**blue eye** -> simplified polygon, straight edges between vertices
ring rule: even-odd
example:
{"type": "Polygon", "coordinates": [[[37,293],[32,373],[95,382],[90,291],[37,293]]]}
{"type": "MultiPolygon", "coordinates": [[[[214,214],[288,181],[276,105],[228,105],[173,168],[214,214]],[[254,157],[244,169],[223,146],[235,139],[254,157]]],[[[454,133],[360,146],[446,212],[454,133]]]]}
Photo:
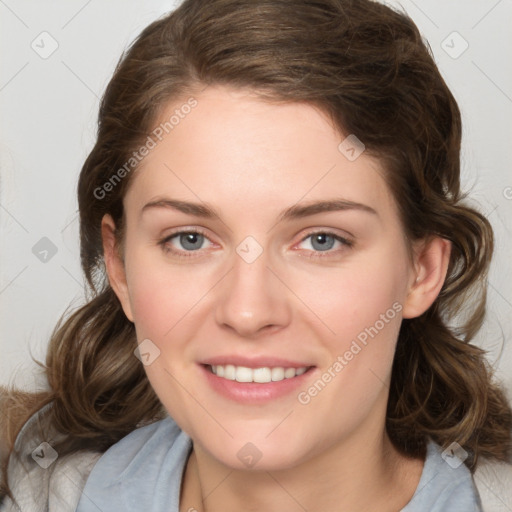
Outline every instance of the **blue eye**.
{"type": "Polygon", "coordinates": [[[306,244],[306,247],[301,247],[304,249],[311,250],[315,252],[326,252],[330,251],[334,248],[339,249],[344,246],[351,247],[352,243],[344,238],[334,234],[326,232],[317,232],[310,234],[301,241],[301,244],[306,244]]]}
{"type": "Polygon", "coordinates": [[[196,250],[201,248],[205,240],[204,235],[194,232],[190,232],[186,233],[181,233],[172,238],[178,238],[180,244],[185,250],[190,251],[196,250]]]}
{"type": "Polygon", "coordinates": [[[315,250],[324,251],[332,249],[336,241],[336,240],[333,236],[323,233],[319,233],[310,236],[311,240],[311,245],[315,250]]]}
{"type": "Polygon", "coordinates": [[[206,247],[211,243],[205,235],[196,231],[183,231],[174,234],[166,238],[160,242],[166,252],[176,253],[176,254],[185,256],[185,253],[195,252],[206,247]]]}
{"type": "MultiPolygon", "coordinates": [[[[178,257],[188,257],[202,250],[214,245],[204,233],[190,230],[177,232],[167,237],[159,242],[165,252],[173,254],[178,257]]],[[[318,231],[310,234],[303,238],[299,244],[299,248],[304,250],[309,251],[311,257],[320,256],[325,252],[325,256],[334,255],[344,248],[349,248],[353,246],[353,242],[333,233],[322,231],[318,231]]]]}

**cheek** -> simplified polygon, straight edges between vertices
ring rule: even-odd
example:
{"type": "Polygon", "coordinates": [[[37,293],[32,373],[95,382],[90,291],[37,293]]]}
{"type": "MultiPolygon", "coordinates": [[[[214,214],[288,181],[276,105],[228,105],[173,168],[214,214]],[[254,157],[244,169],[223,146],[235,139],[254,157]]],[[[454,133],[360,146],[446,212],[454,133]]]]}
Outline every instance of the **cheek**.
{"type": "Polygon", "coordinates": [[[355,338],[377,323],[377,329],[389,331],[388,326],[394,326],[393,330],[396,334],[401,318],[399,314],[405,297],[404,291],[407,278],[407,265],[396,251],[379,251],[339,267],[312,273],[306,278],[297,281],[295,287],[298,296],[302,298],[317,318],[322,320],[331,335],[329,339],[335,339],[341,350],[347,340],[355,338]]]}
{"type": "Polygon", "coordinates": [[[153,271],[148,271],[135,276],[131,276],[129,283],[130,295],[135,324],[137,329],[138,336],[158,340],[171,328],[175,320],[174,315],[176,310],[177,302],[175,294],[169,292],[170,290],[167,281],[157,278],[160,276],[153,271]]]}
{"type": "Polygon", "coordinates": [[[151,385],[168,412],[182,425],[188,425],[186,412],[190,407],[190,399],[188,392],[195,394],[193,383],[187,385],[187,393],[180,384],[181,377],[189,367],[191,357],[189,357],[190,343],[197,325],[193,318],[200,309],[201,298],[208,289],[205,276],[201,276],[199,271],[192,272],[184,267],[176,269],[169,266],[161,256],[134,249],[130,254],[130,259],[126,261],[127,278],[138,343],[149,338],[156,349],[151,344],[148,351],[152,360],[144,368],[151,385]]]}
{"type": "MultiPolygon", "coordinates": [[[[138,342],[148,339],[157,347],[152,350],[158,355],[150,365],[144,367],[153,387],[164,403],[186,404],[187,399],[179,385],[172,377],[190,371],[192,362],[196,360],[195,345],[200,329],[207,325],[206,318],[210,309],[208,299],[217,279],[217,274],[206,266],[187,264],[183,265],[169,264],[164,254],[135,248],[130,254],[130,259],[126,261],[128,287],[138,342]]],[[[188,387],[191,392],[196,384],[192,383],[188,387]]]]}
{"type": "Polygon", "coordinates": [[[198,304],[207,289],[207,277],[202,275],[199,269],[192,270],[186,266],[173,268],[165,262],[165,257],[152,251],[147,253],[141,251],[133,250],[127,265],[127,278],[134,319],[138,335],[150,338],[154,337],[156,343],[165,338],[188,312],[193,310],[194,306],[198,304]]]}
{"type": "Polygon", "coordinates": [[[329,356],[323,360],[323,374],[318,389],[323,389],[323,383],[330,389],[317,404],[323,403],[327,409],[350,411],[368,412],[390,376],[396,343],[401,323],[407,268],[406,260],[399,251],[391,248],[370,254],[338,269],[331,269],[321,278],[317,275],[310,276],[296,292],[316,315],[312,319],[317,333],[322,333],[320,338],[329,356]],[[322,320],[322,325],[318,325],[318,318],[322,320]]]}

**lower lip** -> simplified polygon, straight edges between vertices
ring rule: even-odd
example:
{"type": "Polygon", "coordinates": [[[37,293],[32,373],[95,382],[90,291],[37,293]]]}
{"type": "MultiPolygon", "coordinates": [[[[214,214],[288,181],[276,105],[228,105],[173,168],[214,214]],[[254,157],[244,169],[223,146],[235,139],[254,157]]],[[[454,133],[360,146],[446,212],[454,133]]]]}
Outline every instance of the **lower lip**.
{"type": "Polygon", "coordinates": [[[200,367],[209,384],[216,392],[229,399],[244,404],[262,404],[279,398],[288,395],[303,385],[315,368],[311,367],[303,374],[292,378],[284,379],[280,381],[265,383],[242,383],[235,380],[229,380],[218,376],[211,372],[210,366],[201,364],[200,367]]]}

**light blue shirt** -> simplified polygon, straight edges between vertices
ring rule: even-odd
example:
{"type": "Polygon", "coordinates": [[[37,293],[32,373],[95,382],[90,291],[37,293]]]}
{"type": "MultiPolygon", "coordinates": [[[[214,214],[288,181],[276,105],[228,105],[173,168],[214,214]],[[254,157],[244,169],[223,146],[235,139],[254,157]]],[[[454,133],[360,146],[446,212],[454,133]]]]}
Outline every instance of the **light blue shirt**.
{"type": "MultiPolygon", "coordinates": [[[[179,512],[179,502],[182,477],[192,446],[192,441],[170,417],[150,425],[135,430],[108,449],[99,459],[88,477],[76,512],[141,512],[179,512]]],[[[422,474],[418,486],[412,499],[400,512],[482,512],[481,502],[471,474],[464,464],[454,467],[442,458],[440,446],[430,440],[427,446],[427,454],[422,474]]]]}

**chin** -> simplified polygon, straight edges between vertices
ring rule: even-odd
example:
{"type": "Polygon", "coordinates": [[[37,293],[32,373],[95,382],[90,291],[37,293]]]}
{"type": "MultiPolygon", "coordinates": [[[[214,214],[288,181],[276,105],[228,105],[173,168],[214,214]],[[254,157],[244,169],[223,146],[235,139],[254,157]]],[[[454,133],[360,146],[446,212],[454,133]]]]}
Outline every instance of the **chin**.
{"type": "Polygon", "coordinates": [[[222,443],[217,443],[213,444],[211,438],[204,444],[200,440],[196,441],[215,459],[224,465],[235,470],[260,471],[276,471],[288,469],[297,466],[302,461],[307,458],[304,452],[304,446],[280,442],[271,442],[263,436],[253,437],[251,442],[251,436],[243,435],[222,443]]]}

